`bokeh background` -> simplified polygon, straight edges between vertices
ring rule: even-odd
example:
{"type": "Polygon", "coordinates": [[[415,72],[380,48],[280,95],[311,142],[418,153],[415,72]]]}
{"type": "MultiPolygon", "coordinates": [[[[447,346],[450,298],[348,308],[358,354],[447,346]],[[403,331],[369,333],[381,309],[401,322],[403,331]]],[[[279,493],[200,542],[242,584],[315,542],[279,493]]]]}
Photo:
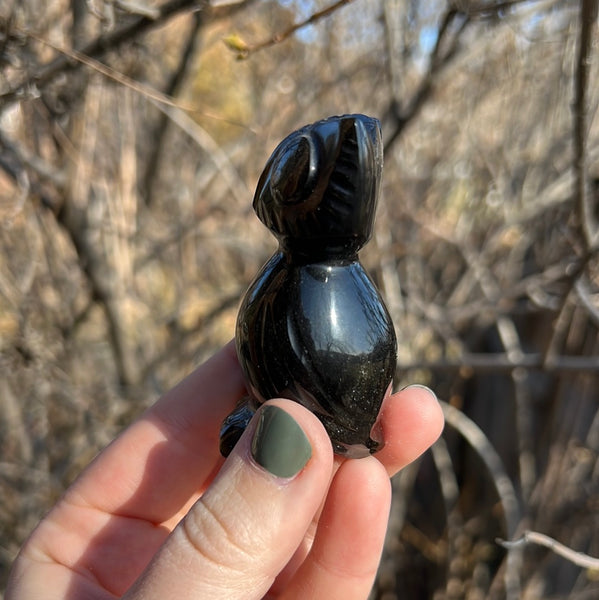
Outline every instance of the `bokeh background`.
{"type": "Polygon", "coordinates": [[[597,1],[560,0],[514,1],[484,0],[240,0],[0,0],[0,595],[17,550],[34,525],[91,458],[158,396],[232,337],[239,298],[276,244],[251,211],[253,190],[266,159],[279,140],[300,125],[334,114],[361,112],[380,118],[385,142],[385,167],[375,235],[361,256],[387,301],[400,339],[396,386],[419,382],[433,387],[444,404],[448,427],[438,445],[393,481],[395,493],[388,538],[372,599],[598,598],[599,569],[582,567],[542,546],[527,542],[507,551],[497,539],[518,539],[528,530],[545,534],[570,548],[599,558],[599,120],[597,1]]]}

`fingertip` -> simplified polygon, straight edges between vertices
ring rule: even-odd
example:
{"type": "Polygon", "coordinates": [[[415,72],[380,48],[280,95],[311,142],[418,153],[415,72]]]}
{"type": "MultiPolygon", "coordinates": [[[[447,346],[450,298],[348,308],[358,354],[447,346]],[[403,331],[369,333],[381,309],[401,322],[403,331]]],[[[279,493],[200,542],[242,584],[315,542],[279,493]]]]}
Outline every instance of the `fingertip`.
{"type": "Polygon", "coordinates": [[[376,455],[377,459],[384,464],[389,475],[393,475],[402,468],[415,460],[437,440],[444,428],[444,418],[441,406],[434,392],[427,387],[419,384],[415,384],[407,387],[392,395],[386,400],[381,412],[381,421],[385,443],[384,447],[376,455]]]}
{"type": "MultiPolygon", "coordinates": [[[[273,409],[283,411],[300,428],[310,445],[310,455],[307,460],[305,467],[309,466],[311,462],[319,462],[319,468],[330,474],[332,473],[334,456],[330,439],[320,420],[309,410],[295,401],[279,398],[270,400],[260,407],[258,414],[253,420],[252,425],[254,431],[249,450],[255,449],[257,436],[260,432],[259,427],[264,421],[264,413],[269,413],[273,409]]],[[[291,441],[290,436],[286,435],[285,425],[280,435],[275,432],[271,451],[275,453],[280,452],[282,447],[288,445],[291,441]]],[[[300,454],[304,451],[303,447],[296,449],[300,454]]],[[[286,452],[295,450],[290,447],[286,452]]],[[[251,457],[256,458],[254,452],[251,457]]]]}
{"type": "Polygon", "coordinates": [[[412,403],[415,409],[419,412],[423,427],[433,439],[431,445],[441,435],[445,423],[442,408],[436,395],[433,390],[426,386],[421,384],[412,384],[397,393],[402,396],[404,400],[412,403]]]}

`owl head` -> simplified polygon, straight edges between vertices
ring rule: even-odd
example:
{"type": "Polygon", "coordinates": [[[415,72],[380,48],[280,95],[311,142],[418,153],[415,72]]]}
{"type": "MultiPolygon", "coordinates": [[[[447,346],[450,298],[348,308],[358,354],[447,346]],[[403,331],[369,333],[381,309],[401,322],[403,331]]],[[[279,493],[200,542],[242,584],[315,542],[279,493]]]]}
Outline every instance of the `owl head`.
{"type": "Polygon", "coordinates": [[[354,253],[367,242],[372,232],[383,162],[383,152],[380,125],[377,119],[357,114],[328,118],[303,127],[286,137],[276,148],[269,159],[259,180],[253,202],[253,207],[261,221],[277,236],[284,250],[309,256],[344,254],[354,253]]]}

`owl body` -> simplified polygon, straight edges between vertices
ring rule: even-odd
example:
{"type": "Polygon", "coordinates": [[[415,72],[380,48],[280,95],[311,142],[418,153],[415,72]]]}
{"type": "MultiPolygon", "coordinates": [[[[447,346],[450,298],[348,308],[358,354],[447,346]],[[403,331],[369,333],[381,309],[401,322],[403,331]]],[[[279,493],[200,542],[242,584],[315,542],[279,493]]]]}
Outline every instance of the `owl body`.
{"type": "Polygon", "coordinates": [[[396,364],[396,340],[393,324],[379,292],[359,261],[358,252],[371,236],[382,167],[382,145],[378,121],[362,115],[345,115],[324,120],[298,130],[281,142],[269,160],[259,181],[253,205],[258,216],[279,240],[279,249],[264,266],[248,289],[239,310],[236,329],[237,353],[246,379],[249,399],[225,420],[221,434],[221,449],[226,455],[259,405],[270,398],[283,397],[298,401],[316,414],[328,432],[336,452],[351,457],[362,457],[379,449],[382,441],[373,429],[383,400],[390,389],[396,364]]]}

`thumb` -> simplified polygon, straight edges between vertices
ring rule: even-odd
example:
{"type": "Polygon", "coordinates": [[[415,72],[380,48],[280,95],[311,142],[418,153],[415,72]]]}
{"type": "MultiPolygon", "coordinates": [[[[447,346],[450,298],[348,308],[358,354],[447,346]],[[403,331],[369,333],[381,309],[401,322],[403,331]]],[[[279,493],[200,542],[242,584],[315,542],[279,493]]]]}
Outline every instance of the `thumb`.
{"type": "Polygon", "coordinates": [[[319,420],[300,404],[286,400],[273,400],[261,407],[208,489],[173,531],[140,578],[125,596],[128,600],[176,598],[180,600],[203,598],[232,600],[262,598],[299,546],[328,489],[333,467],[333,454],[329,439],[319,420]]]}

